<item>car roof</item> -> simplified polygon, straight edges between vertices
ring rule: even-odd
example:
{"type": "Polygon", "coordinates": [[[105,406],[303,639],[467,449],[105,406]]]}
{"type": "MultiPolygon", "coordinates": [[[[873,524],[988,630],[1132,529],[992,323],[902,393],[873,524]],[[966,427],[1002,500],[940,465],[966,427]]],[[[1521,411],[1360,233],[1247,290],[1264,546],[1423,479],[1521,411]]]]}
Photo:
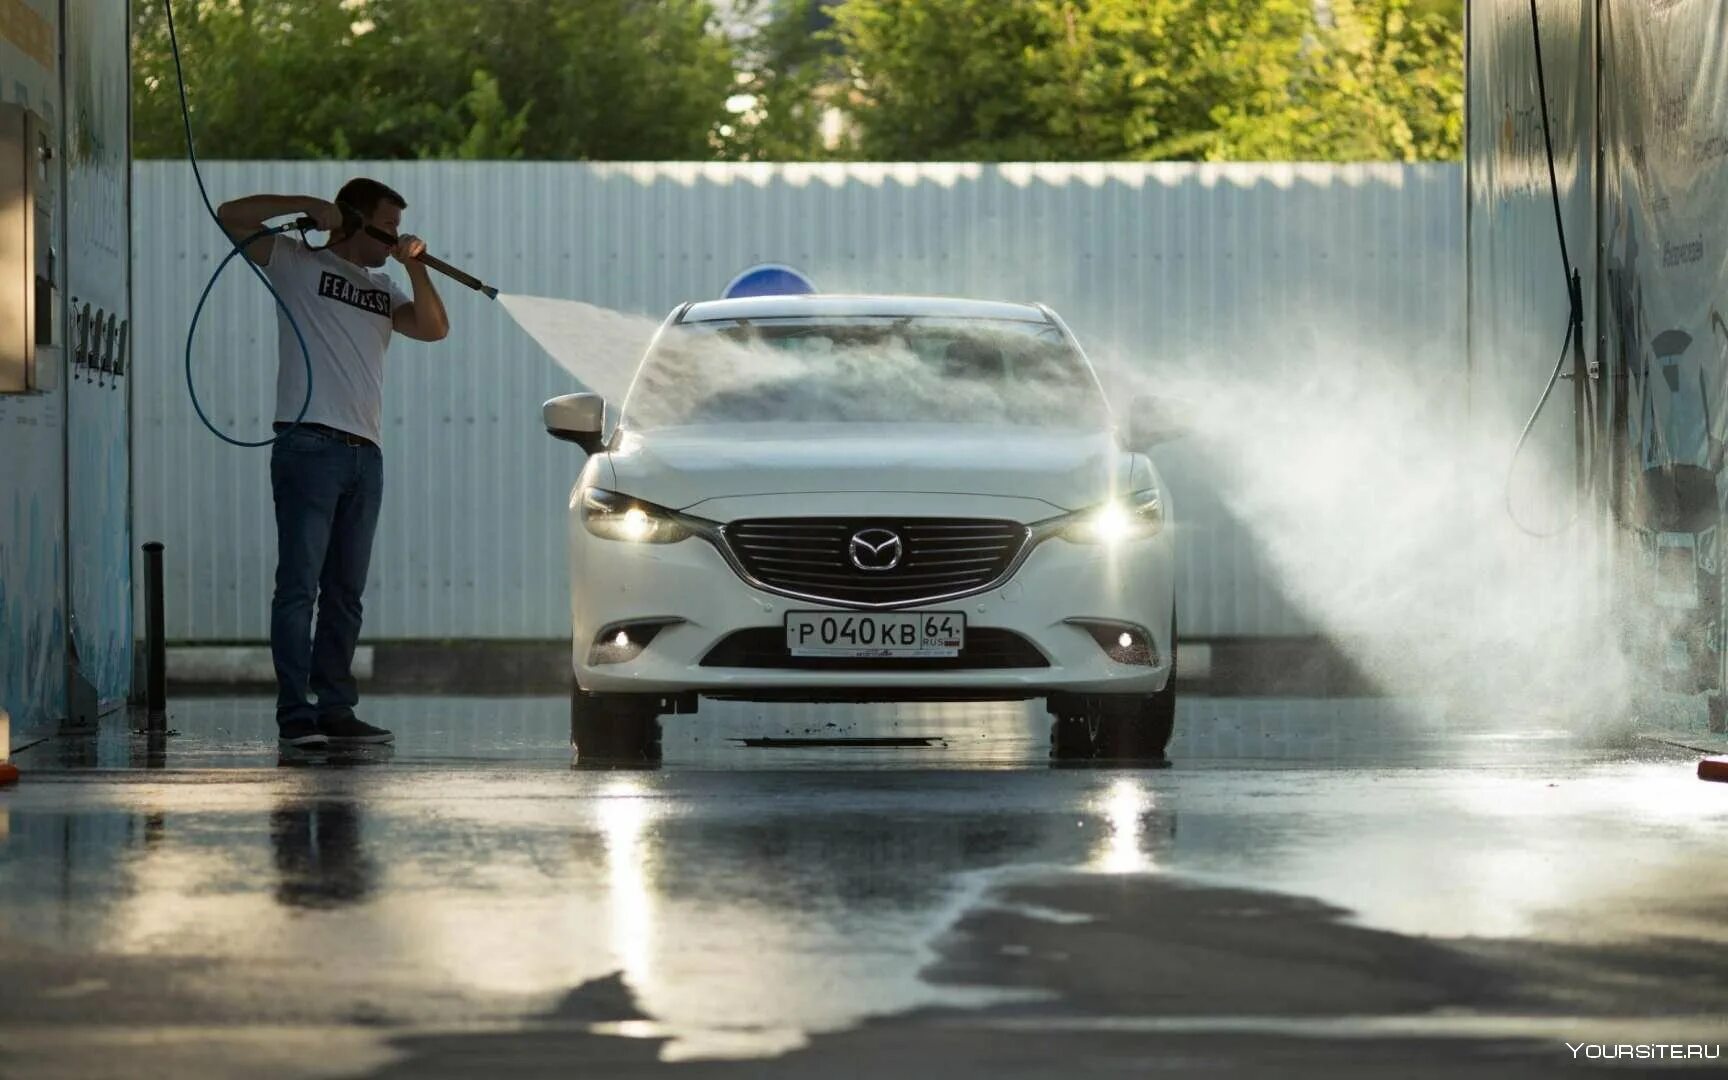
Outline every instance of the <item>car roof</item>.
{"type": "Polygon", "coordinates": [[[1044,323],[1052,322],[1043,309],[1032,305],[1006,302],[930,296],[879,295],[795,294],[704,301],[690,305],[679,321],[685,323],[712,321],[785,318],[882,316],[889,317],[971,318],[1044,323]]]}

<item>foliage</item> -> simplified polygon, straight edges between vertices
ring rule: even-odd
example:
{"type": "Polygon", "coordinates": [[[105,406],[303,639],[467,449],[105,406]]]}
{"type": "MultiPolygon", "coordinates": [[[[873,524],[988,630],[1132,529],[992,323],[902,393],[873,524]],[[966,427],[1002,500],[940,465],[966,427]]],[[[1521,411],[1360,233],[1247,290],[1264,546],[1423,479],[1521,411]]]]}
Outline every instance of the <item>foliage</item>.
{"type": "MultiPolygon", "coordinates": [[[[710,0],[182,0],[175,8],[201,154],[214,158],[792,160],[856,157],[898,160],[1437,160],[1462,155],[1462,0],[732,0],[722,21],[710,0]]],[[[138,157],[179,157],[184,145],[162,0],[135,2],[135,144],[138,157]]]]}

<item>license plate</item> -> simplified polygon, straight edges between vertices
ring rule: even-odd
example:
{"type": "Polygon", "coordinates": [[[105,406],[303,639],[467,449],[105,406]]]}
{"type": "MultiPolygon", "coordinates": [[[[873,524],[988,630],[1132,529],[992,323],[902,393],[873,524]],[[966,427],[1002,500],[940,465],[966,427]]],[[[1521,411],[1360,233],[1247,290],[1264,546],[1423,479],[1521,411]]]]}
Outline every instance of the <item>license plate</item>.
{"type": "Polygon", "coordinates": [[[965,616],[963,612],[865,613],[788,611],[785,620],[788,649],[792,656],[813,657],[892,658],[934,658],[955,657],[964,646],[965,616]]]}

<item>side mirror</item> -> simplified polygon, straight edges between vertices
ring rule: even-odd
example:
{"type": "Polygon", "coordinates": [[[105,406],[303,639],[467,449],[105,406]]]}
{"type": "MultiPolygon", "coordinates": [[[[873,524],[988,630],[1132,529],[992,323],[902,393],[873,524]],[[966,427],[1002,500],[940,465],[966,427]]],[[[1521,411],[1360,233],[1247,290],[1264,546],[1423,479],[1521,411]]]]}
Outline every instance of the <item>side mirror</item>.
{"type": "Polygon", "coordinates": [[[1177,402],[1148,395],[1134,398],[1127,421],[1127,447],[1135,451],[1143,451],[1155,446],[1187,435],[1190,429],[1188,424],[1183,420],[1177,402]]]}
{"type": "Polygon", "coordinates": [[[603,447],[604,401],[600,395],[592,393],[575,393],[550,399],[543,404],[543,421],[548,434],[561,440],[575,443],[591,455],[603,447]]]}

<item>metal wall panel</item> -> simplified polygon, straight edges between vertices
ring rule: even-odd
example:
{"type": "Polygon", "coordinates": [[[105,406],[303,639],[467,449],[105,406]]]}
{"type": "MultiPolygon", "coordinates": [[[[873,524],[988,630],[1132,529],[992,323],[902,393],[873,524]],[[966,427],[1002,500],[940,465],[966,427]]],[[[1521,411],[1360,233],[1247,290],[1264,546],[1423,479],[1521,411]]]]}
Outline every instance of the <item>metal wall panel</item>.
{"type": "MultiPolygon", "coordinates": [[[[57,389],[41,393],[0,396],[0,706],[11,712],[15,745],[47,731],[66,713],[66,400],[64,376],[57,389]]],[[[60,6],[57,0],[27,0],[21,8],[15,5],[0,30],[0,100],[19,103],[39,113],[62,145],[59,64],[60,6]]],[[[66,215],[63,201],[56,213],[55,230],[60,229],[66,215]]]]}
{"type": "MultiPolygon", "coordinates": [[[[1550,375],[1566,332],[1569,304],[1550,186],[1529,6],[1526,0],[1484,0],[1470,6],[1469,153],[1469,356],[1473,416],[1502,442],[1514,440],[1550,375]]],[[[1570,261],[1583,278],[1586,327],[1595,325],[1596,254],[1594,164],[1594,0],[1546,0],[1540,6],[1544,69],[1557,184],[1570,261]]],[[[1536,475],[1564,476],[1576,468],[1574,382],[1560,383],[1531,437],[1528,463],[1536,475]]],[[[1565,516],[1564,498],[1560,507],[1531,506],[1531,518],[1540,521],[1565,516]]],[[[1582,533],[1572,533],[1559,546],[1572,545],[1582,533]]]]}
{"type": "MultiPolygon", "coordinates": [[[[114,353],[124,346],[118,327],[129,319],[130,235],[127,192],[130,176],[129,22],[124,5],[108,0],[70,0],[66,5],[68,124],[67,153],[67,295],[76,312],[89,305],[96,324],[107,328],[89,350],[92,363],[72,366],[68,389],[68,513],[72,630],[77,669],[107,708],[120,704],[131,690],[133,634],[128,379],[112,371],[114,353]]],[[[76,334],[74,319],[68,321],[69,352],[76,334]]]]}
{"type": "MultiPolygon", "coordinates": [[[[1728,6],[1703,0],[1541,0],[1537,8],[1561,210],[1569,251],[1582,276],[1588,355],[1600,368],[1596,410],[1583,427],[1593,451],[1580,527],[1553,541],[1557,557],[1585,558],[1600,580],[1591,594],[1647,689],[1712,693],[1707,713],[1714,730],[1728,725],[1728,638],[1723,617],[1728,565],[1722,554],[1728,516],[1728,412],[1728,323],[1721,314],[1728,289],[1728,235],[1722,210],[1728,197],[1728,6]]],[[[1482,0],[1469,6],[1468,191],[1468,332],[1473,396],[1489,420],[1516,421],[1497,402],[1533,403],[1550,371],[1567,309],[1547,173],[1531,7],[1525,0],[1482,0]]],[[[1575,477],[1576,385],[1562,384],[1532,442],[1541,468],[1568,481],[1575,477]]]]}
{"type": "MultiPolygon", "coordinates": [[[[571,298],[658,319],[681,300],[715,297],[736,272],[759,261],[792,263],[827,291],[920,292],[1045,301],[1062,313],[1095,358],[1132,366],[1188,353],[1223,356],[1246,371],[1281,362],[1264,347],[1269,328],[1324,317],[1393,343],[1398,361],[1464,366],[1462,173],[1453,165],[936,164],[777,165],[442,163],[221,163],[205,166],[216,199],[262,191],[331,194],[350,175],[377,175],[409,198],[405,227],[507,293],[571,298]]],[[[567,633],[562,513],[581,455],[542,434],[538,404],[576,385],[502,310],[446,282],[453,334],[437,346],[401,340],[390,349],[385,406],[386,499],[367,598],[367,638],[557,638],[567,633]]],[[[138,537],[166,542],[169,637],[187,641],[265,640],[275,550],[265,451],[232,450],[202,429],[187,400],[182,365],[185,329],[203,281],[225,250],[181,162],[136,165],[138,537]]],[[[1180,513],[1184,636],[1293,634],[1308,630],[1261,564],[1249,539],[1208,493],[1203,466],[1180,444],[1158,451],[1180,513]]],[[[241,268],[216,289],[195,351],[199,391],[215,421],[250,438],[266,432],[272,409],[275,327],[268,294],[241,268]]]]}
{"type": "Polygon", "coordinates": [[[1609,519],[1621,527],[1622,558],[1614,567],[1627,609],[1646,611],[1645,624],[1660,628],[1643,647],[1660,661],[1662,683],[1684,693],[1711,690],[1706,714],[1714,731],[1728,730],[1728,624],[1723,617],[1728,587],[1728,337],[1728,98],[1728,4],[1703,2],[1646,4],[1612,0],[1597,8],[1601,20],[1599,201],[1601,322],[1598,339],[1606,377],[1606,503],[1609,519]]]}

